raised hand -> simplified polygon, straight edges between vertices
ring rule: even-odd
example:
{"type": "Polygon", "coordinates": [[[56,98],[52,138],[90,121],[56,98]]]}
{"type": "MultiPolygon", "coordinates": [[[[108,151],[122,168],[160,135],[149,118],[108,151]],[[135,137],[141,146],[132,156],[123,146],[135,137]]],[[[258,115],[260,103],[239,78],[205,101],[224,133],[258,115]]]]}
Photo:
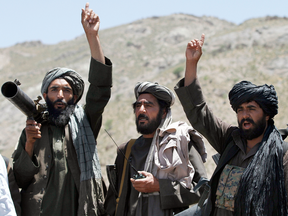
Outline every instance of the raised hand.
{"type": "Polygon", "coordinates": [[[187,86],[191,84],[197,77],[197,64],[202,54],[202,47],[204,43],[205,36],[203,33],[200,40],[196,39],[192,40],[187,44],[186,53],[186,68],[185,73],[184,86],[187,86]]]}
{"type": "Polygon", "coordinates": [[[86,34],[91,34],[98,35],[98,33],[100,25],[100,19],[98,15],[91,9],[89,7],[89,3],[86,3],[85,8],[84,10],[82,7],[81,22],[83,27],[86,34]]]}
{"type": "Polygon", "coordinates": [[[87,3],[86,2],[85,9],[82,8],[81,18],[81,22],[86,35],[87,40],[89,44],[91,55],[94,59],[104,64],[105,64],[105,59],[100,43],[99,35],[98,35],[100,24],[100,19],[98,15],[91,9],[89,7],[89,3],[87,3]]]}
{"type": "Polygon", "coordinates": [[[186,60],[189,61],[193,61],[197,63],[199,60],[202,54],[202,47],[204,43],[205,37],[204,33],[203,35],[202,33],[200,41],[199,39],[196,39],[192,40],[187,44],[186,53],[186,60]]]}

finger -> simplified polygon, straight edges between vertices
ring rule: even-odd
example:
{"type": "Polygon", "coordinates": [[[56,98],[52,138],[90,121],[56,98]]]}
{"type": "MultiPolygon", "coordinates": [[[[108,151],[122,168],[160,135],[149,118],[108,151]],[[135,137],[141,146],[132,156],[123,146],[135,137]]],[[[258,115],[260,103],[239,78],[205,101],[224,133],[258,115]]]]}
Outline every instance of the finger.
{"type": "Polygon", "coordinates": [[[148,172],[144,171],[137,171],[140,173],[146,176],[149,174],[148,172]]]}
{"type": "Polygon", "coordinates": [[[27,126],[25,130],[27,134],[35,135],[40,134],[41,134],[41,133],[40,129],[32,126],[28,126],[28,128],[27,126]]]}
{"type": "Polygon", "coordinates": [[[193,45],[191,41],[189,43],[188,41],[187,48],[191,48],[193,45]]]}
{"type": "Polygon", "coordinates": [[[93,10],[92,10],[90,14],[89,23],[95,23],[96,21],[97,16],[93,10]]]}
{"type": "Polygon", "coordinates": [[[189,48],[194,48],[196,45],[196,41],[195,40],[191,40],[188,44],[189,48]]]}
{"type": "Polygon", "coordinates": [[[85,5],[85,11],[88,11],[89,9],[89,3],[88,1],[85,5]]]}
{"type": "Polygon", "coordinates": [[[26,140],[33,140],[40,139],[41,138],[41,134],[34,134],[36,135],[32,135],[26,140]]]}
{"type": "Polygon", "coordinates": [[[37,124],[37,122],[33,120],[27,120],[26,123],[26,127],[29,126],[36,126],[37,124]]]}
{"type": "Polygon", "coordinates": [[[82,8],[81,18],[82,22],[84,22],[86,14],[85,10],[82,8]]]}
{"type": "Polygon", "coordinates": [[[201,40],[201,46],[204,44],[205,36],[204,32],[201,36],[200,42],[201,40]]]}

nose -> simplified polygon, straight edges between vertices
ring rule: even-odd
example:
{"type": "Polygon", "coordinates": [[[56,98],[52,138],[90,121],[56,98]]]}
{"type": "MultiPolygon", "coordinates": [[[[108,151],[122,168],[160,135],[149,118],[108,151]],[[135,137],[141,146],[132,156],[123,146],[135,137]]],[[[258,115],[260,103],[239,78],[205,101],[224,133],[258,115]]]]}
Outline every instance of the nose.
{"type": "Polygon", "coordinates": [[[250,117],[250,113],[246,110],[244,110],[243,113],[243,118],[245,118],[245,119],[249,117],[250,117]]]}
{"type": "Polygon", "coordinates": [[[139,112],[144,113],[142,112],[146,112],[146,110],[144,104],[142,104],[139,108],[139,112]]]}
{"type": "Polygon", "coordinates": [[[58,99],[63,99],[64,97],[63,91],[61,90],[59,90],[57,96],[58,99]]]}

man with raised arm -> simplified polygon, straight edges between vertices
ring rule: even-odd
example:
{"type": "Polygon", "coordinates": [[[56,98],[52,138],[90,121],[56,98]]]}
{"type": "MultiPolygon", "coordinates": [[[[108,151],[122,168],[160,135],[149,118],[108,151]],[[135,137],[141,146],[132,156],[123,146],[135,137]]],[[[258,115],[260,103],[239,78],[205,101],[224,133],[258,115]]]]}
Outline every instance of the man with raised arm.
{"type": "Polygon", "coordinates": [[[46,102],[49,114],[48,118],[40,121],[28,120],[19,140],[17,148],[14,154],[13,164],[16,180],[21,190],[22,202],[21,200],[22,216],[32,216],[45,215],[49,216],[78,215],[101,215],[105,213],[104,206],[104,197],[101,177],[101,170],[96,147],[96,141],[102,122],[102,114],[111,94],[112,78],[112,64],[110,60],[104,57],[101,47],[98,33],[100,21],[98,17],[87,3],[82,11],[81,20],[89,45],[91,53],[90,69],[88,78],[90,85],[86,97],[86,104],[84,108],[77,104],[81,98],[84,90],[84,82],[81,76],[75,70],[64,68],[55,68],[46,73],[42,83],[41,92],[46,102]]]}
{"type": "MultiPolygon", "coordinates": [[[[248,81],[242,81],[234,85],[229,94],[230,103],[237,116],[238,126],[232,126],[218,119],[210,110],[205,102],[197,75],[197,64],[201,56],[205,37],[203,34],[200,40],[193,40],[188,43],[186,51],[186,66],[185,77],[176,85],[175,90],[181,102],[187,117],[193,127],[203,135],[221,156],[218,164],[213,174],[209,184],[211,188],[206,205],[202,209],[202,215],[216,215],[220,216],[237,215],[287,215],[287,200],[285,186],[285,181],[287,189],[288,158],[287,148],[287,143],[283,141],[280,133],[274,125],[273,117],[278,113],[278,99],[273,85],[263,85],[257,86],[248,81]]],[[[193,215],[193,207],[179,214],[179,215],[193,215]]]]}

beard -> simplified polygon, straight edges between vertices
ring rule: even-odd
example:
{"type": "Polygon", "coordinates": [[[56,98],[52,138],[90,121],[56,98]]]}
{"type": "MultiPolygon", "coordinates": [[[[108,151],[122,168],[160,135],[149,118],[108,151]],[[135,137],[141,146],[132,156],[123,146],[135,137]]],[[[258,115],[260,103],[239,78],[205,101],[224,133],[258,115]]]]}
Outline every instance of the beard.
{"type": "Polygon", "coordinates": [[[251,140],[256,138],[263,134],[266,127],[266,117],[264,114],[263,117],[255,123],[251,118],[242,119],[240,123],[238,120],[239,129],[240,127],[240,132],[242,137],[247,140],[251,140]],[[246,130],[242,128],[243,122],[245,121],[249,122],[253,125],[252,126],[250,129],[246,130]]]}
{"type": "Polygon", "coordinates": [[[57,101],[52,102],[47,96],[46,98],[46,102],[49,114],[49,119],[48,119],[51,124],[59,127],[63,127],[67,124],[69,123],[70,117],[73,113],[75,109],[75,105],[73,101],[73,98],[67,102],[67,103],[60,99],[55,100],[57,101]],[[55,109],[54,105],[58,102],[60,102],[66,105],[65,109],[55,109]]]}
{"type": "Polygon", "coordinates": [[[154,133],[161,123],[162,119],[163,111],[161,110],[160,109],[156,117],[156,118],[149,120],[148,116],[147,116],[144,114],[140,114],[136,119],[136,124],[138,133],[144,134],[145,135],[154,133]],[[149,121],[145,124],[139,124],[139,118],[144,118],[149,121]]]}

